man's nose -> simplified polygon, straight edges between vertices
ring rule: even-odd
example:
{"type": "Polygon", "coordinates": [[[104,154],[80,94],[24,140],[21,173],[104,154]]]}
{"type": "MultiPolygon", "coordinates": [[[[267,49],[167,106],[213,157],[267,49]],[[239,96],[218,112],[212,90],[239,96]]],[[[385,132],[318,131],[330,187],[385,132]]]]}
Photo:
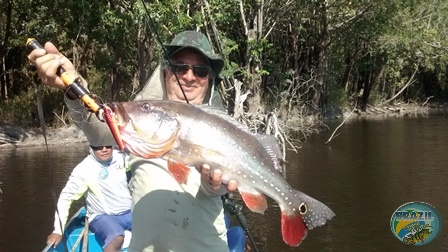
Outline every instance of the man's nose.
{"type": "Polygon", "coordinates": [[[185,79],[190,80],[194,80],[195,78],[193,71],[192,67],[191,69],[190,67],[183,76],[185,79]]]}

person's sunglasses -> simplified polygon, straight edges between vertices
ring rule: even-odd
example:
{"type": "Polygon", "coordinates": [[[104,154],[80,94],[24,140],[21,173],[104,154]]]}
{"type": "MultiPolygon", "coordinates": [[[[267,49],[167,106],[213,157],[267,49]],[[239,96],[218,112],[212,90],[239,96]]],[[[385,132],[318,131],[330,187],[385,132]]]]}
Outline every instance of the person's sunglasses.
{"type": "Polygon", "coordinates": [[[111,146],[89,146],[94,150],[102,150],[103,148],[110,149],[113,147],[111,146]]]}
{"type": "Polygon", "coordinates": [[[202,65],[198,65],[194,66],[187,64],[176,64],[172,63],[170,64],[172,72],[176,74],[177,75],[182,75],[186,74],[189,69],[192,69],[193,73],[196,77],[204,78],[208,76],[210,72],[210,67],[202,65]]]}

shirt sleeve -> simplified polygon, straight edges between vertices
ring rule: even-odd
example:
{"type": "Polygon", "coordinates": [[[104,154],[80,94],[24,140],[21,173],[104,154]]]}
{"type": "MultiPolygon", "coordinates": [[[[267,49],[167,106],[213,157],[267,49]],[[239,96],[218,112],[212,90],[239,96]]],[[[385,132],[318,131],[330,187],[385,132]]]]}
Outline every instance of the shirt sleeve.
{"type": "Polygon", "coordinates": [[[70,207],[73,201],[81,198],[88,189],[88,185],[82,175],[82,171],[78,165],[73,171],[69,178],[69,179],[62,191],[59,197],[57,205],[58,210],[55,214],[54,229],[53,233],[62,234],[61,224],[64,228],[68,219],[69,211],[70,207]]]}
{"type": "Polygon", "coordinates": [[[86,110],[86,109],[80,100],[70,100],[66,99],[66,103],[72,116],[74,120],[76,125],[82,130],[90,144],[94,146],[98,146],[117,145],[106,123],[99,120],[95,114],[86,110]]]}
{"type": "Polygon", "coordinates": [[[218,190],[213,189],[211,185],[205,181],[201,180],[201,185],[200,189],[208,196],[213,197],[219,197],[222,195],[226,194],[226,190],[224,186],[225,185],[221,185],[220,189],[218,190]]]}

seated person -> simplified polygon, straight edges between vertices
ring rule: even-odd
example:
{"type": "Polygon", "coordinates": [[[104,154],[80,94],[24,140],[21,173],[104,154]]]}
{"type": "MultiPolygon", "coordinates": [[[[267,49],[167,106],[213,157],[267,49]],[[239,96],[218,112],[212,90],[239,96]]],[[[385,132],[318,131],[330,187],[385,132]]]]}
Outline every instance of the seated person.
{"type": "Polygon", "coordinates": [[[90,224],[90,229],[99,238],[99,242],[104,251],[120,251],[124,240],[124,234],[125,230],[132,231],[131,216],[131,195],[128,186],[126,173],[127,169],[127,155],[116,150],[113,150],[112,146],[90,146],[89,149],[90,154],[80,163],[74,168],[68,181],[60,194],[57,205],[58,211],[55,215],[54,232],[47,237],[47,244],[54,242],[55,248],[62,239],[62,231],[67,221],[70,207],[73,201],[80,199],[87,191],[86,198],[86,215],[90,224]]]}

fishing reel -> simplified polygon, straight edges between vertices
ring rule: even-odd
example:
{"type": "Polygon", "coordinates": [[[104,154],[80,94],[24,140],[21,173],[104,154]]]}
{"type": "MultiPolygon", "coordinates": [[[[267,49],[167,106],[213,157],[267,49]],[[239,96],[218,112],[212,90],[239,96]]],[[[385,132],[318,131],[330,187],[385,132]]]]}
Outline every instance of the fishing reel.
{"type": "Polygon", "coordinates": [[[229,214],[230,215],[236,215],[241,213],[243,207],[241,206],[243,205],[236,204],[234,201],[234,195],[232,194],[226,193],[226,194],[221,196],[222,202],[223,200],[223,205],[225,212],[229,214]]]}
{"type": "Polygon", "coordinates": [[[226,194],[221,196],[221,198],[223,202],[224,211],[230,215],[234,215],[237,219],[244,230],[247,230],[247,223],[245,218],[242,212],[243,206],[235,203],[233,194],[226,193],[226,194]]]}

